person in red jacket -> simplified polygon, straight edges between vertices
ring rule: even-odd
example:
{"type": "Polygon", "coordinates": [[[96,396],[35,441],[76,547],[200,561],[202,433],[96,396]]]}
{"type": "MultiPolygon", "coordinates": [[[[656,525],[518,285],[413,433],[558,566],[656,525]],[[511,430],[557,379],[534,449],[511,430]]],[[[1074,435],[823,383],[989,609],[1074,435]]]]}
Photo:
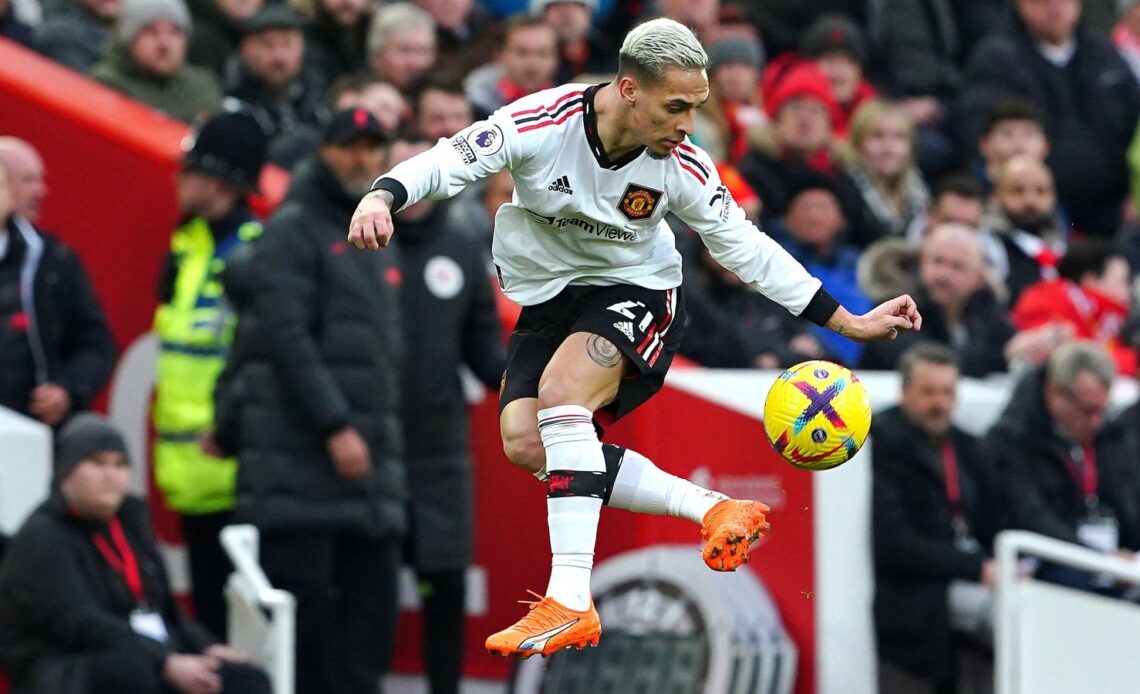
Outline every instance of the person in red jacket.
{"type": "Polygon", "coordinates": [[[1135,375],[1137,371],[1137,351],[1121,342],[1121,331],[1130,308],[1130,270],[1128,262],[1120,251],[1108,243],[1100,241],[1087,241],[1072,246],[1057,265],[1059,278],[1041,281],[1027,288],[1014,306],[1011,317],[1016,329],[1023,331],[1051,324],[1068,327],[1076,338],[1089,339],[1100,343],[1113,358],[1119,375],[1135,375]]]}

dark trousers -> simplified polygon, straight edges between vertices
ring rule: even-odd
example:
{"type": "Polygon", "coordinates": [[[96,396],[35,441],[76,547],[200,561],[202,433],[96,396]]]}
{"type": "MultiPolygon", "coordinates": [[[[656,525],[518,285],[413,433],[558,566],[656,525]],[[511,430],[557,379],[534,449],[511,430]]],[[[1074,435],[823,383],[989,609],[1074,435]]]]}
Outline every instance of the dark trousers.
{"type": "Polygon", "coordinates": [[[296,694],[377,694],[380,678],[388,671],[394,647],[397,613],[397,574],[400,563],[401,542],[397,537],[370,538],[355,534],[330,531],[265,532],[261,539],[260,558],[263,569],[274,587],[291,592],[297,599],[296,648],[296,694]]]}
{"type": "Polygon", "coordinates": [[[416,572],[422,605],[423,629],[422,656],[429,682],[431,694],[457,694],[461,675],[464,644],[466,575],[465,569],[430,572],[416,572]]]}
{"type": "Polygon", "coordinates": [[[227,511],[210,514],[180,516],[184,540],[188,550],[190,571],[193,588],[193,604],[198,621],[205,625],[217,638],[225,639],[227,635],[227,610],[224,595],[224,588],[233,567],[220,543],[219,534],[224,527],[232,522],[232,512],[227,511]]]}
{"type": "MultiPolygon", "coordinates": [[[[87,657],[87,680],[89,684],[88,694],[169,694],[177,691],[164,681],[160,669],[155,668],[153,662],[139,651],[120,649],[87,657]]],[[[255,666],[224,662],[219,671],[223,684],[222,694],[271,694],[271,685],[266,673],[255,666]]]]}

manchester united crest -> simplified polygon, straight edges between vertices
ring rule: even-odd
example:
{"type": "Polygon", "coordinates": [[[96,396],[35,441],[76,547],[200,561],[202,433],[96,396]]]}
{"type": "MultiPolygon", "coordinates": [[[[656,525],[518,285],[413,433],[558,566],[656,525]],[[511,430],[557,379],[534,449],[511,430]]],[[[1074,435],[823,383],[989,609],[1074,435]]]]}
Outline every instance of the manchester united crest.
{"type": "Polygon", "coordinates": [[[623,215],[632,221],[644,219],[650,216],[653,212],[662,195],[662,192],[635,184],[630,184],[626,189],[618,206],[623,215]]]}

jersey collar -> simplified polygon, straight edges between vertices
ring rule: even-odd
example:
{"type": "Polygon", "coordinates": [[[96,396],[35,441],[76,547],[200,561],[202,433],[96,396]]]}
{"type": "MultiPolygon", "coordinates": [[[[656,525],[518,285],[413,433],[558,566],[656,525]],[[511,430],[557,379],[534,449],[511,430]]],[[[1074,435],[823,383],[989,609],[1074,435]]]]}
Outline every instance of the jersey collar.
{"type": "Polygon", "coordinates": [[[637,159],[646,148],[642,145],[614,160],[609,158],[599,137],[594,102],[595,93],[603,84],[598,84],[588,87],[583,93],[583,122],[586,139],[599,166],[611,170],[617,170],[637,159]]]}

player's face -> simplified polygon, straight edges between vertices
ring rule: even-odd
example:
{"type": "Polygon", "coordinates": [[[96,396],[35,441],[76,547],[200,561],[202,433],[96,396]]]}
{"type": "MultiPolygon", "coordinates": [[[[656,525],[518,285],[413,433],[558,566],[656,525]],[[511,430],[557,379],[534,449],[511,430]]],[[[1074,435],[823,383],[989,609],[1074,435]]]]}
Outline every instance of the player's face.
{"type": "Polygon", "coordinates": [[[900,406],[905,416],[932,438],[937,440],[945,438],[950,429],[952,412],[955,404],[958,369],[955,365],[920,362],[915,364],[907,380],[903,383],[900,402],[900,406]]]}
{"type": "Polygon", "coordinates": [[[709,84],[704,70],[684,70],[677,68],[669,68],[658,82],[649,84],[641,83],[636,87],[636,95],[631,114],[631,129],[644,135],[643,143],[653,158],[666,158],[686,137],[695,133],[695,112],[709,97],[709,84]]]}
{"type": "Polygon", "coordinates": [[[1080,371],[1074,380],[1072,387],[1066,387],[1058,383],[1050,383],[1046,389],[1046,405],[1053,419],[1071,441],[1078,444],[1091,443],[1097,434],[1104,426],[1110,392],[1109,387],[1090,371],[1080,371]]]}

